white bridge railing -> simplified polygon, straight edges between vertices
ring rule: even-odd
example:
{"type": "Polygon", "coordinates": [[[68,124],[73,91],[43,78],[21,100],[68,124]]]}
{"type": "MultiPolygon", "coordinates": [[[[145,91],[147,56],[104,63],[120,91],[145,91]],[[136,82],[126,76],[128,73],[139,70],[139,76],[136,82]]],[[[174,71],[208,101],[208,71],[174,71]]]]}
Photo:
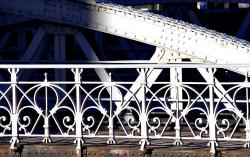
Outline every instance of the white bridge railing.
{"type": "Polygon", "coordinates": [[[74,139],[77,145],[77,150],[81,149],[81,146],[85,139],[101,139],[109,144],[119,143],[119,139],[128,139],[138,140],[142,150],[148,145],[150,145],[150,140],[161,139],[172,141],[174,145],[181,145],[187,141],[207,141],[211,148],[211,153],[215,153],[216,148],[221,141],[237,141],[242,143],[246,147],[250,147],[249,90],[250,84],[248,80],[247,70],[250,66],[248,65],[221,65],[199,64],[146,64],[105,63],[101,64],[67,65],[1,65],[0,70],[8,80],[0,82],[0,137],[11,139],[11,149],[15,148],[20,139],[32,137],[42,137],[44,142],[50,142],[55,138],[64,138],[74,139]],[[196,67],[206,70],[209,78],[203,79],[205,80],[193,78],[192,73],[183,73],[183,78],[187,77],[193,81],[185,81],[177,79],[171,80],[169,72],[172,68],[180,68],[184,71],[190,69],[194,72],[196,67]],[[237,70],[241,72],[246,71],[246,75],[238,75],[244,79],[233,78],[223,78],[235,81],[225,82],[215,81],[215,76],[220,76],[215,70],[224,68],[237,70]],[[141,79],[135,79],[138,81],[131,81],[129,76],[121,76],[118,81],[112,77],[121,70],[125,70],[141,79]],[[153,69],[162,69],[162,74],[154,81],[148,79],[148,73],[153,69]],[[55,70],[63,72],[66,76],[67,80],[57,80],[53,79],[55,70]],[[98,78],[94,71],[99,69],[112,71],[112,74],[103,73],[103,78],[98,78]],[[32,70],[30,81],[21,78],[27,70],[32,70]],[[223,87],[223,91],[217,88],[218,83],[223,87]],[[103,80],[106,74],[109,80],[103,80]],[[215,90],[220,91],[215,93],[215,90]]]}

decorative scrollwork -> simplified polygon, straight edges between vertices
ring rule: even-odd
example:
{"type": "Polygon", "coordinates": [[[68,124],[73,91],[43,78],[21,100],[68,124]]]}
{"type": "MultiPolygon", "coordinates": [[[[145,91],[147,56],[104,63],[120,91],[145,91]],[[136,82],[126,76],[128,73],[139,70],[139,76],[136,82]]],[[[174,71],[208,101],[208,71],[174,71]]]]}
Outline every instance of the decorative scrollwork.
{"type": "Polygon", "coordinates": [[[149,127],[149,133],[154,132],[155,137],[157,134],[156,129],[158,129],[160,127],[161,123],[161,122],[159,117],[155,117],[151,120],[155,123],[157,124],[155,125],[151,125],[148,120],[147,123],[149,127]]]}
{"type": "Polygon", "coordinates": [[[26,128],[31,124],[31,120],[30,116],[26,116],[28,115],[24,116],[23,115],[22,121],[25,123],[21,123],[19,118],[18,122],[19,126],[20,124],[19,131],[23,130],[25,133],[26,135],[27,133],[27,129],[26,128]]]}
{"type": "Polygon", "coordinates": [[[9,130],[7,131],[11,130],[11,126],[10,128],[11,124],[10,117],[9,120],[8,120],[7,116],[1,116],[0,119],[0,127],[4,128],[2,132],[1,131],[0,135],[4,135],[7,130],[9,130]]]}
{"type": "MultiPolygon", "coordinates": [[[[19,127],[19,131],[24,131],[24,134],[33,134],[36,128],[38,128],[40,123],[45,122],[45,118],[49,118],[49,121],[54,121],[61,134],[65,134],[62,127],[67,128],[66,132],[68,135],[70,131],[74,131],[75,122],[76,121],[72,120],[75,114],[75,106],[73,100],[70,96],[70,92],[72,92],[74,88],[68,93],[60,87],[54,84],[48,82],[42,83],[35,85],[31,87],[25,92],[19,87],[16,88],[24,95],[20,99],[17,105],[17,110],[19,117],[18,123],[19,127]],[[61,111],[67,115],[60,115],[56,116],[57,111],[61,111]],[[67,99],[72,105],[64,103],[67,99]],[[59,117],[58,116],[62,117],[60,121],[55,117],[59,117]],[[30,113],[32,112],[36,113],[31,116],[30,113]],[[41,101],[39,97],[44,97],[41,101]],[[50,95],[46,94],[50,91],[50,95]],[[51,101],[53,99],[56,101],[51,101]],[[31,118],[33,121],[32,123],[31,118]],[[60,122],[62,125],[61,127],[60,122]],[[33,99],[30,98],[33,97],[33,99]]],[[[50,129],[46,127],[45,129],[50,129]]]]}
{"type": "Polygon", "coordinates": [[[74,125],[75,127],[75,121],[69,116],[65,116],[63,119],[63,125],[67,128],[68,128],[67,134],[69,134],[69,131],[75,131],[74,125]]]}
{"type": "MultiPolygon", "coordinates": [[[[129,134],[132,136],[136,135],[135,134],[135,132],[140,133],[140,131],[139,127],[141,123],[139,121],[136,125],[136,121],[134,116],[130,117],[129,116],[127,123],[127,124],[130,129],[132,129],[131,133],[129,134]]],[[[135,110],[137,109],[130,107],[127,108],[131,110],[132,111],[136,111],[134,112],[138,114],[136,115],[139,115],[138,111],[135,110]]]]}
{"type": "Polygon", "coordinates": [[[195,121],[195,126],[200,132],[199,138],[200,137],[202,137],[203,132],[204,134],[208,134],[208,128],[209,124],[207,121],[205,126],[199,126],[202,125],[204,122],[205,121],[201,118],[197,118],[195,121]]]}
{"type": "Polygon", "coordinates": [[[1,114],[0,117],[0,128],[2,129],[0,133],[0,136],[4,135],[9,131],[11,130],[11,124],[12,126],[11,119],[11,115],[12,107],[10,102],[7,96],[5,95],[10,91],[11,87],[11,86],[4,92],[0,91],[0,100],[1,104],[0,109],[1,114]]]}

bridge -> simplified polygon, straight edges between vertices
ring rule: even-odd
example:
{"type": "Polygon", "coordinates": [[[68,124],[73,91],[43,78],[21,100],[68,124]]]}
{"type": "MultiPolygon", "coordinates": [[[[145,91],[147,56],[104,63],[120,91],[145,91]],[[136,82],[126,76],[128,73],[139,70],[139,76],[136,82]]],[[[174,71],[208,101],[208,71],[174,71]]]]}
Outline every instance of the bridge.
{"type": "MultiPolygon", "coordinates": [[[[42,156],[62,156],[61,150],[66,150],[64,156],[101,156],[108,152],[110,156],[149,156],[157,153],[163,156],[211,156],[220,156],[225,148],[236,148],[240,150],[250,147],[249,93],[250,45],[247,41],[179,20],[134,8],[118,1],[98,1],[86,0],[80,1],[60,0],[25,0],[21,2],[17,0],[0,1],[1,21],[1,34],[0,49],[1,53],[0,78],[0,134],[4,152],[8,155],[33,156],[35,151],[26,146],[30,145],[35,147],[37,153],[42,156]],[[46,151],[53,146],[61,145],[57,154],[54,150],[46,151]],[[173,150],[160,150],[160,148],[181,148],[181,152],[173,150]],[[198,150],[190,154],[189,150],[194,148],[203,149],[202,153],[198,150]],[[98,151],[98,146],[104,146],[103,152],[98,151]],[[112,46],[118,44],[123,48],[112,46]],[[85,153],[86,148],[91,151],[85,153]]],[[[248,8],[236,36],[248,39],[249,9],[248,8]]],[[[140,5],[135,1],[125,1],[132,5],[140,5]]],[[[198,22],[193,13],[189,11],[194,22],[198,22]]],[[[244,149],[243,154],[248,156],[249,152],[244,149]]],[[[171,3],[157,1],[156,3],[171,3]]]]}

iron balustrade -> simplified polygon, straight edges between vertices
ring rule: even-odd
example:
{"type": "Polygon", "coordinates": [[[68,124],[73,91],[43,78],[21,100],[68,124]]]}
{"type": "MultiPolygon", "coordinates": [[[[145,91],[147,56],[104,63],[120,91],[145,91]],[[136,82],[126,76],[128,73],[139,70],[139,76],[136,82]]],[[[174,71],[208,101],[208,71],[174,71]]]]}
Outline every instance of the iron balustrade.
{"type": "Polygon", "coordinates": [[[172,141],[174,145],[181,145],[187,141],[206,141],[210,146],[210,152],[214,154],[221,141],[231,142],[236,141],[242,142],[244,146],[249,148],[250,144],[249,91],[248,73],[249,65],[223,65],[201,64],[172,64],[140,63],[136,64],[120,63],[100,63],[96,64],[92,63],[79,65],[54,65],[50,64],[4,65],[0,65],[0,72],[7,72],[11,75],[9,81],[0,81],[0,137],[12,139],[10,149],[15,149],[19,140],[23,137],[42,137],[44,143],[53,142],[53,138],[72,138],[76,144],[76,150],[80,150],[82,145],[86,139],[101,139],[108,144],[116,144],[121,139],[134,139],[138,141],[142,151],[148,145],[150,145],[150,141],[156,139],[163,139],[172,141]],[[208,78],[202,81],[196,80],[191,77],[192,81],[185,82],[179,79],[175,76],[174,80],[170,80],[170,74],[167,74],[171,68],[192,69],[198,68],[206,70],[208,78]],[[113,71],[121,69],[137,72],[136,81],[122,80],[116,81],[109,72],[109,80],[103,80],[95,75],[93,71],[102,68],[113,71]],[[243,80],[238,80],[227,82],[219,82],[215,80],[216,69],[224,69],[222,68],[232,69],[241,73],[246,72],[243,80]],[[147,80],[149,73],[152,68],[165,70],[166,75],[160,76],[158,80],[147,80]],[[68,80],[53,80],[52,77],[54,69],[67,71],[68,80]],[[37,69],[33,76],[30,81],[18,79],[25,71],[37,69]],[[42,74],[47,71],[42,78],[34,75],[36,74],[42,74]],[[223,87],[224,91],[218,89],[218,84],[223,87]],[[88,77],[88,73],[94,74],[88,77]],[[91,78],[88,80],[84,78],[91,78]]]}

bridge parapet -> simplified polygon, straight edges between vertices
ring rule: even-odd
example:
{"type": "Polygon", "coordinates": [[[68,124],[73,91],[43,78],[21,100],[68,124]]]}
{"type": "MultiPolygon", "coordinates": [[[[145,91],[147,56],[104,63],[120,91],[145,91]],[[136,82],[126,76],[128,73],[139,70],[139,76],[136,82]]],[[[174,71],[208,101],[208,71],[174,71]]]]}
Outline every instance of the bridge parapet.
{"type": "Polygon", "coordinates": [[[32,138],[45,143],[56,142],[76,142],[76,150],[80,152],[83,144],[88,143],[116,144],[121,145],[137,141],[138,149],[143,150],[148,146],[155,145],[154,140],[171,142],[175,145],[184,145],[189,142],[202,142],[210,144],[210,153],[215,154],[217,148],[221,144],[238,142],[248,148],[250,144],[249,94],[248,70],[250,65],[222,65],[200,64],[180,64],[132,63],[100,63],[94,64],[70,65],[31,64],[27,65],[0,65],[0,72],[9,72],[11,77],[9,81],[0,82],[0,103],[0,130],[2,139],[11,139],[11,149],[15,149],[21,140],[32,138]],[[53,80],[53,73],[58,70],[62,70],[66,72],[68,80],[53,80]],[[108,80],[100,80],[95,72],[103,68],[110,72],[108,80]],[[28,70],[33,70],[33,76],[32,80],[17,79],[28,70]],[[155,81],[149,80],[152,69],[161,70],[161,74],[155,81]],[[231,72],[222,72],[226,69],[240,69],[247,72],[245,76],[231,72]],[[207,71],[207,78],[197,75],[197,68],[207,71]],[[131,77],[122,77],[122,70],[131,70],[131,77]],[[170,71],[177,68],[182,70],[176,70],[176,78],[171,78],[170,71]]]}

